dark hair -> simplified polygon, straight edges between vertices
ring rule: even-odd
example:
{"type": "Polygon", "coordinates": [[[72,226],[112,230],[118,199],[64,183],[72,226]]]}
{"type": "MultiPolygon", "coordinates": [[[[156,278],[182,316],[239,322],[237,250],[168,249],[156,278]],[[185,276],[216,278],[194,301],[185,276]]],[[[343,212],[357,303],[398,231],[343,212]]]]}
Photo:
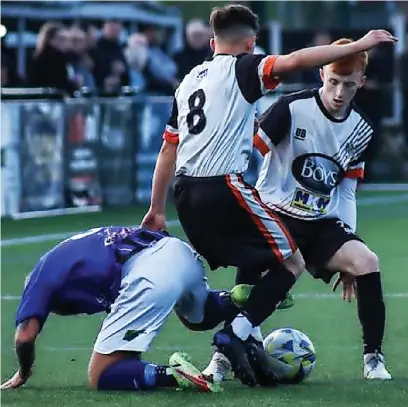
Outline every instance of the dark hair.
{"type": "Polygon", "coordinates": [[[221,7],[214,8],[210,16],[210,24],[213,30],[215,36],[227,39],[231,36],[236,37],[244,37],[251,34],[257,35],[259,28],[259,21],[258,16],[254,13],[246,6],[234,4],[221,7]]]}

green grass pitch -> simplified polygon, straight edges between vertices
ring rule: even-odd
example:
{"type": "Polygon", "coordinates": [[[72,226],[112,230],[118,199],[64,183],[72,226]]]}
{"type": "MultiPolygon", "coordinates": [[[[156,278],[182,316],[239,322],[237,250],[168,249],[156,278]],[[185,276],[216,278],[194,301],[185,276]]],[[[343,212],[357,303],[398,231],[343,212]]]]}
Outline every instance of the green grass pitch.
{"type": "MultiPolygon", "coordinates": [[[[333,297],[330,287],[307,276],[302,276],[294,291],[296,303],[293,309],[278,311],[263,325],[263,334],[281,326],[291,326],[307,333],[316,345],[317,365],[309,379],[299,385],[279,387],[275,389],[248,388],[235,381],[225,382],[225,391],[220,394],[202,394],[169,390],[128,393],[95,393],[87,389],[87,365],[91,350],[103,316],[50,317],[38,341],[36,364],[33,376],[24,389],[2,392],[2,406],[33,407],[96,406],[101,407],[154,406],[245,406],[314,407],[318,406],[353,407],[400,407],[408,405],[408,361],[407,356],[408,332],[408,202],[396,201],[359,207],[359,233],[380,258],[387,308],[387,326],[385,348],[388,365],[395,380],[385,383],[366,383],[362,377],[361,335],[356,313],[355,303],[342,303],[339,293],[333,297]]],[[[1,375],[2,381],[14,373],[16,365],[13,349],[14,315],[18,303],[15,297],[21,293],[25,276],[41,254],[53,245],[54,241],[2,247],[1,302],[1,375]]],[[[77,231],[106,224],[138,224],[146,208],[137,207],[107,211],[102,213],[18,221],[2,221],[2,240],[53,233],[77,231]]],[[[211,354],[210,344],[212,332],[196,333],[185,330],[173,315],[144,359],[160,363],[166,362],[174,350],[186,350],[200,368],[205,368],[211,354]]],[[[210,285],[217,288],[232,288],[234,276],[233,270],[220,270],[209,273],[210,285]]],[[[177,226],[171,228],[172,233],[183,236],[181,228],[177,226]]],[[[175,219],[174,211],[170,211],[168,219],[175,219]]],[[[368,194],[375,198],[384,194],[368,194]]]]}

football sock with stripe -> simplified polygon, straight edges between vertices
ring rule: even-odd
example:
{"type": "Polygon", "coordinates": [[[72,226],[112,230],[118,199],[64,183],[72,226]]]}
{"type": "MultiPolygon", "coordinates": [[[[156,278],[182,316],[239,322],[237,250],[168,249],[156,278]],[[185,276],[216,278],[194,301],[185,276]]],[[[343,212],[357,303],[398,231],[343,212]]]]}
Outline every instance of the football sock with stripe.
{"type": "Polygon", "coordinates": [[[151,364],[147,362],[135,359],[124,359],[116,362],[106,368],[99,378],[98,383],[98,390],[125,391],[130,391],[147,390],[159,387],[178,387],[178,383],[170,371],[168,366],[151,364]]]}
{"type": "Polygon", "coordinates": [[[364,354],[377,352],[382,353],[382,344],[385,328],[385,307],[382,289],[381,276],[379,272],[374,272],[369,274],[363,275],[356,277],[357,289],[357,303],[358,315],[363,331],[364,354]]]}

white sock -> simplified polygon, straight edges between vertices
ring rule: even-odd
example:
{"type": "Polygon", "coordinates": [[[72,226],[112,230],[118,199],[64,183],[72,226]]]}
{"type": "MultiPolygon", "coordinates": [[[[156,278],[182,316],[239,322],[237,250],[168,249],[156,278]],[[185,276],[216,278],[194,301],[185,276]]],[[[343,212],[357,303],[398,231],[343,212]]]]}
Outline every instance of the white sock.
{"type": "Polygon", "coordinates": [[[234,334],[242,340],[246,340],[251,333],[253,329],[253,327],[249,320],[241,313],[237,315],[237,316],[233,321],[231,325],[233,330],[234,334]]]}
{"type": "Polygon", "coordinates": [[[256,326],[258,327],[254,327],[251,332],[251,336],[256,340],[260,342],[263,342],[263,337],[261,331],[260,326],[256,326]]]}

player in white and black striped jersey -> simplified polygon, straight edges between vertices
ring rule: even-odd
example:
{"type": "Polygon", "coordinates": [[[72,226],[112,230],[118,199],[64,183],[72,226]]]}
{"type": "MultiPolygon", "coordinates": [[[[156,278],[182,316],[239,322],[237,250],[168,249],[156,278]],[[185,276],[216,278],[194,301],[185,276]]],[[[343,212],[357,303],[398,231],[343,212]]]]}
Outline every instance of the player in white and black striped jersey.
{"type": "MultiPolygon", "coordinates": [[[[352,101],[357,90],[364,85],[364,73],[368,60],[367,53],[360,53],[330,65],[324,66],[321,72],[323,83],[322,89],[308,90],[282,97],[261,116],[255,144],[265,157],[256,186],[263,201],[280,215],[304,257],[307,269],[316,277],[328,283],[337,271],[343,280],[343,297],[352,298],[355,289],[357,294],[358,315],[362,326],[364,346],[364,376],[368,379],[391,379],[385,367],[382,351],[382,343],[385,325],[385,309],[377,257],[356,234],[356,195],[357,179],[364,177],[364,157],[373,135],[373,129],[352,101]]],[[[245,274],[253,274],[253,270],[240,269],[236,281],[246,280],[245,274]]],[[[349,39],[340,39],[335,44],[351,43],[349,39]]]]}
{"type": "Polygon", "coordinates": [[[285,73],[328,63],[348,55],[371,48],[380,43],[394,43],[395,37],[383,30],[372,31],[355,43],[342,46],[325,46],[300,50],[286,56],[252,55],[259,26],[256,16],[245,6],[231,5],[215,10],[210,19],[215,34],[210,44],[215,53],[212,59],[196,67],[184,78],[176,92],[172,115],[164,135],[165,140],[159,155],[154,175],[151,206],[143,222],[147,228],[161,228],[165,226],[164,219],[165,200],[167,189],[175,171],[177,178],[174,197],[180,221],[192,245],[208,262],[212,269],[224,266],[253,267],[255,274],[263,267],[272,270],[256,285],[244,307],[244,311],[225,329],[215,334],[214,341],[219,349],[229,355],[237,376],[247,385],[256,385],[254,369],[271,370],[268,364],[249,363],[243,349],[259,330],[259,325],[272,313],[303,271],[304,261],[286,228],[274,212],[264,205],[256,190],[243,181],[242,174],[246,171],[252,147],[252,136],[257,100],[277,86],[285,73]]]}

